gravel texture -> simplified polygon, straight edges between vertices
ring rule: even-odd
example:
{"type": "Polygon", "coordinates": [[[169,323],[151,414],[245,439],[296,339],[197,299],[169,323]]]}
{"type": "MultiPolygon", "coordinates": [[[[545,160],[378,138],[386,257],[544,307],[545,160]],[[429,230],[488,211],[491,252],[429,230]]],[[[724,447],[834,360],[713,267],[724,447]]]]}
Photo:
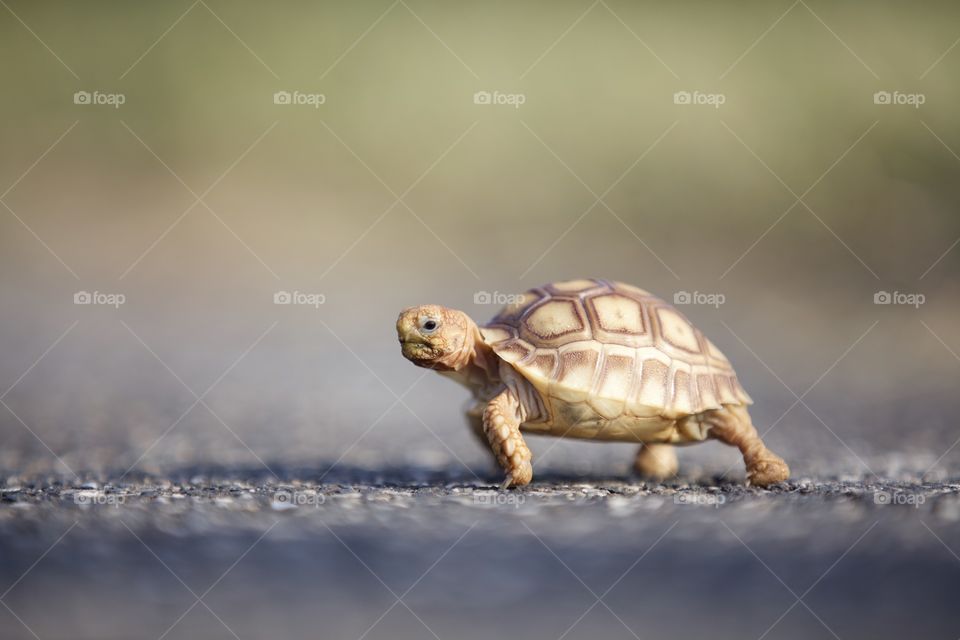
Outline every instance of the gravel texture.
{"type": "Polygon", "coordinates": [[[545,474],[527,488],[503,492],[460,471],[399,468],[374,471],[343,469],[317,483],[317,474],[290,468],[279,476],[210,470],[176,478],[150,476],[89,482],[10,476],[3,484],[0,511],[0,572],[6,585],[0,619],[3,638],[94,638],[303,637],[358,638],[618,637],[811,638],[956,637],[960,632],[954,601],[960,581],[960,480],[922,483],[918,477],[803,479],[764,491],[725,480],[649,484],[632,478],[593,479],[545,474]]]}

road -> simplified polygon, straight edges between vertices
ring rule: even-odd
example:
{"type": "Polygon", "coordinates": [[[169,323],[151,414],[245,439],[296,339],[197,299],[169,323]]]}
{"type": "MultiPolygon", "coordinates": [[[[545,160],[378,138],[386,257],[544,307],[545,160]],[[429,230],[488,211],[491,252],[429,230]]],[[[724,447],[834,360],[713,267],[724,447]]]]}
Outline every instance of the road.
{"type": "Polygon", "coordinates": [[[365,638],[613,638],[698,637],[727,638],[957,638],[960,628],[955,602],[960,583],[960,482],[922,482],[917,477],[798,480],[771,490],[751,489],[729,480],[650,484],[628,477],[602,479],[546,474],[526,489],[504,492],[457,469],[429,470],[407,467],[375,472],[346,467],[317,482],[319,473],[301,469],[282,469],[279,481],[261,472],[193,469],[190,477],[139,476],[121,481],[83,483],[60,478],[6,478],[0,511],[0,571],[3,587],[0,627],[4,638],[365,638]]]}

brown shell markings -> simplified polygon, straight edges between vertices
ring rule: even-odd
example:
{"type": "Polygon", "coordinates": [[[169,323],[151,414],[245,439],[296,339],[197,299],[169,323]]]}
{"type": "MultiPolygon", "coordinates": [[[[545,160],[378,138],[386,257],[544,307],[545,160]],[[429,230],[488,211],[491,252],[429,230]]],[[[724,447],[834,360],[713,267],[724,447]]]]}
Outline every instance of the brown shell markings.
{"type": "Polygon", "coordinates": [[[625,413],[676,417],[718,408],[723,404],[751,404],[751,400],[740,385],[730,363],[722,353],[675,308],[646,291],[626,284],[601,280],[577,280],[549,284],[527,292],[521,302],[506,308],[482,329],[494,351],[513,366],[549,400],[567,403],[588,403],[595,412],[610,420],[625,413]]]}

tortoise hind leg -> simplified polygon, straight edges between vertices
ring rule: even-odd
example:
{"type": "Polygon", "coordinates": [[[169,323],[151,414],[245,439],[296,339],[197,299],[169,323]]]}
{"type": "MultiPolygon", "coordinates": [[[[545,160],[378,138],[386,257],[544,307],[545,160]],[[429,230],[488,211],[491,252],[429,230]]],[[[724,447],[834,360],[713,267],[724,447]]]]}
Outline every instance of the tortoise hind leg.
{"type": "Polygon", "coordinates": [[[772,452],[765,446],[755,428],[745,407],[738,405],[726,405],[721,409],[709,411],[701,414],[701,419],[709,428],[709,436],[724,443],[738,448],[743,456],[749,484],[764,487],[784,481],[789,477],[790,471],[784,460],[772,452]]]}
{"type": "Polygon", "coordinates": [[[677,454],[673,445],[661,443],[649,443],[641,445],[634,463],[635,471],[642,476],[657,481],[661,481],[676,475],[678,468],[677,454]]]}

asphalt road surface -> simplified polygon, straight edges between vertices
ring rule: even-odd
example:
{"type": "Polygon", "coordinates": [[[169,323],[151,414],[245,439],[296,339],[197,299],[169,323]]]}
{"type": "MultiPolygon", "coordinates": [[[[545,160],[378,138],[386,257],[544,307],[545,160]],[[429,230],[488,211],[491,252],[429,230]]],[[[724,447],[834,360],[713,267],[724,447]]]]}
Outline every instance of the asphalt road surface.
{"type": "Polygon", "coordinates": [[[498,492],[493,474],[480,480],[464,470],[405,467],[374,471],[339,467],[318,483],[318,471],[282,469],[279,480],[264,472],[191,469],[170,477],[138,476],[112,482],[81,482],[55,476],[5,479],[0,508],[0,636],[6,639],[209,638],[570,638],[955,638],[960,636],[956,599],[960,586],[960,482],[925,482],[907,472],[891,478],[798,479],[771,490],[746,488],[736,481],[714,477],[652,485],[627,476],[604,479],[545,474],[526,489],[498,492]]]}

